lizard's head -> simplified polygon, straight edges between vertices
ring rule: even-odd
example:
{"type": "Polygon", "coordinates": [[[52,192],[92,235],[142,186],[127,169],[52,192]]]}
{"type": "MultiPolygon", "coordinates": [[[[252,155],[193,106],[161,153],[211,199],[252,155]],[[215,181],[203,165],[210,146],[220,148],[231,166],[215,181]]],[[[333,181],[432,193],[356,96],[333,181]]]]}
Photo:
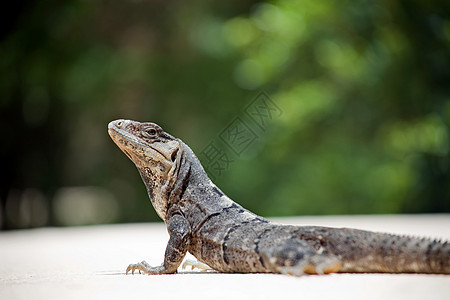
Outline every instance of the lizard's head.
{"type": "Polygon", "coordinates": [[[175,180],[176,172],[179,167],[182,149],[180,140],[164,132],[161,127],[153,123],[141,123],[136,121],[126,120],[117,120],[109,123],[108,128],[108,132],[112,139],[118,146],[134,163],[138,169],[147,188],[150,199],[156,211],[161,218],[165,220],[168,199],[166,190],[170,189],[171,182],[175,180]]]}

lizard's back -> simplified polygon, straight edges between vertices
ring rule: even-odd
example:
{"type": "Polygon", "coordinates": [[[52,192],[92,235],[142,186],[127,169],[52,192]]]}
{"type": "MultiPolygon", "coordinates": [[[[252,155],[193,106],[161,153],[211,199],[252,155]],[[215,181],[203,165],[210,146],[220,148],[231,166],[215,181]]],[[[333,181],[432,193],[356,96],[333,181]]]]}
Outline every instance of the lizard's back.
{"type": "Polygon", "coordinates": [[[422,273],[450,273],[450,247],[449,243],[423,238],[418,238],[346,228],[335,228],[312,226],[296,226],[276,224],[269,221],[237,206],[210,217],[192,236],[189,251],[201,261],[215,269],[224,272],[269,272],[299,274],[306,273],[350,272],[380,272],[403,273],[415,272],[422,273]]]}

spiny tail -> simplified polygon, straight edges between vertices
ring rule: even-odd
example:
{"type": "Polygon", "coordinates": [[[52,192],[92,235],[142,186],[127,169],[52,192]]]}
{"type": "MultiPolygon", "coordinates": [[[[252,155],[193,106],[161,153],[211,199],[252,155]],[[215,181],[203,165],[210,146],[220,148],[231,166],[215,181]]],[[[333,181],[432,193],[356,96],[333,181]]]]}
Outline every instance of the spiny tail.
{"type": "Polygon", "coordinates": [[[392,272],[433,273],[450,273],[450,245],[447,241],[443,242],[439,240],[432,240],[424,238],[418,238],[403,236],[394,236],[389,237],[387,243],[390,242],[391,246],[381,248],[384,260],[388,262],[388,266],[392,269],[392,272]]]}
{"type": "Polygon", "coordinates": [[[400,273],[427,273],[450,274],[450,245],[448,241],[434,240],[424,238],[420,238],[362,231],[355,231],[355,237],[353,247],[356,247],[357,251],[353,252],[340,247],[340,252],[344,263],[340,271],[343,272],[377,272],[400,273]]]}

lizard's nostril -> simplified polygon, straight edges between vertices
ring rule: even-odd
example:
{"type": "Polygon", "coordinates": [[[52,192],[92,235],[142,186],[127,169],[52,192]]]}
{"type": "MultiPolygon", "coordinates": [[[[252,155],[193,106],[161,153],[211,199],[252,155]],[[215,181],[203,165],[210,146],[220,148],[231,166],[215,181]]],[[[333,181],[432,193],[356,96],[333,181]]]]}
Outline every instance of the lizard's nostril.
{"type": "Polygon", "coordinates": [[[117,122],[116,126],[119,128],[121,128],[123,124],[123,123],[124,122],[121,121],[117,122]]]}

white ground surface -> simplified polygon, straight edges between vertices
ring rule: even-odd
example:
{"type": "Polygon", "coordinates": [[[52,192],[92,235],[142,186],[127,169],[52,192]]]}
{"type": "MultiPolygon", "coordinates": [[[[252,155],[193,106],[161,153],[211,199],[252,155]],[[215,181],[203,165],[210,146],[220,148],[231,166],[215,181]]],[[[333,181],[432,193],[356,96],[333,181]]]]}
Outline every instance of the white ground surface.
{"type": "MultiPolygon", "coordinates": [[[[65,228],[46,228],[20,231],[0,232],[0,299],[184,299],[351,299],[450,299],[450,275],[386,274],[335,274],[319,276],[314,275],[298,277],[268,274],[229,274],[183,271],[174,275],[147,276],[138,274],[132,275],[125,275],[124,271],[128,264],[144,260],[154,265],[161,264],[168,236],[163,224],[127,224],[117,225],[65,228]]],[[[305,217],[278,219],[274,220],[283,223],[356,228],[450,239],[450,214],[442,215],[345,216],[305,217]]]]}

